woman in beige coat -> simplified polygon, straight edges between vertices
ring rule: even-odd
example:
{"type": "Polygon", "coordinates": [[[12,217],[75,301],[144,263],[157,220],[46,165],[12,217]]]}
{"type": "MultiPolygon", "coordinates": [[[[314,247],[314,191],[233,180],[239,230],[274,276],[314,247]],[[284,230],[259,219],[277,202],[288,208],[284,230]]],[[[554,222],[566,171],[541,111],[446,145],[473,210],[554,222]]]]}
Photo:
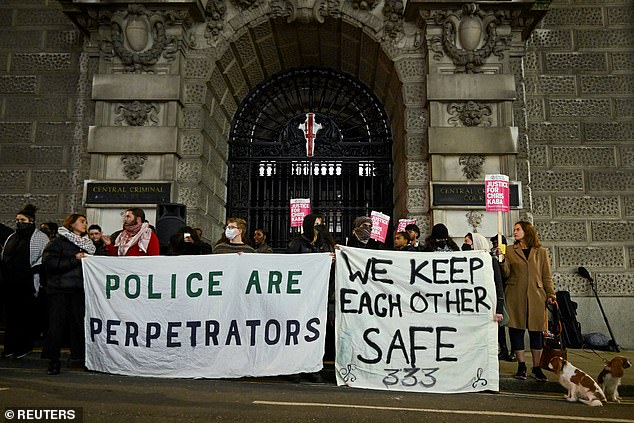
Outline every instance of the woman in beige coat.
{"type": "Polygon", "coordinates": [[[515,244],[508,249],[501,265],[503,276],[506,280],[505,296],[509,320],[508,324],[511,346],[518,359],[518,370],[515,377],[522,380],[526,379],[527,370],[525,362],[524,347],[524,339],[525,329],[529,331],[531,353],[533,361],[532,376],[539,381],[547,380],[539,366],[540,359],[543,346],[543,331],[546,326],[547,317],[546,302],[552,302],[556,298],[550,269],[548,253],[547,249],[541,247],[537,234],[532,224],[520,221],[514,225],[514,234],[515,244]]]}

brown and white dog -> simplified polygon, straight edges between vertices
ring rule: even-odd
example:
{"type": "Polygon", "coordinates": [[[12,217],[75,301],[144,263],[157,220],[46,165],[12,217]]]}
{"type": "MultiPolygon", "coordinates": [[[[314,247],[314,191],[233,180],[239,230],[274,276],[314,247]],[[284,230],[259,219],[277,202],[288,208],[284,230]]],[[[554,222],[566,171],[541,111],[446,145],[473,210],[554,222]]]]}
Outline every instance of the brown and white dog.
{"type": "Polygon", "coordinates": [[[553,372],[559,376],[559,383],[568,390],[566,400],[571,402],[578,401],[590,406],[603,406],[602,401],[606,401],[605,394],[597,382],[584,372],[574,366],[569,362],[560,357],[553,357],[550,361],[548,366],[553,372]]]}
{"type": "Polygon", "coordinates": [[[618,386],[620,385],[621,379],[624,374],[624,369],[631,367],[631,364],[625,356],[617,356],[609,361],[601,372],[598,377],[598,382],[601,386],[607,397],[608,401],[611,401],[619,403],[621,399],[618,393],[618,386]]]}

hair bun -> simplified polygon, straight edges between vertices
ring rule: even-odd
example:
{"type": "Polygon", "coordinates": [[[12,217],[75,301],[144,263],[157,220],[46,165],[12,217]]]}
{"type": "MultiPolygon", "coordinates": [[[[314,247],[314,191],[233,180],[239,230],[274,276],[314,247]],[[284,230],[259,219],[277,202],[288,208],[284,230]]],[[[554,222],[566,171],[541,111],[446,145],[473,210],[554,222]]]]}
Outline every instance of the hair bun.
{"type": "Polygon", "coordinates": [[[25,216],[30,218],[31,220],[35,220],[35,214],[37,209],[35,205],[30,204],[26,204],[17,214],[21,214],[25,216]]]}

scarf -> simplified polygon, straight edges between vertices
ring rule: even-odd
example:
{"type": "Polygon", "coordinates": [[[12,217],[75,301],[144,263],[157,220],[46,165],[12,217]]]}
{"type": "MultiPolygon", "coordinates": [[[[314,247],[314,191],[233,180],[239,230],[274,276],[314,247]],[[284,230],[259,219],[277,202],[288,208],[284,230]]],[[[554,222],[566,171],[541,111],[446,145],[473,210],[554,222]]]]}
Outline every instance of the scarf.
{"type": "Polygon", "coordinates": [[[353,232],[357,239],[364,244],[367,244],[370,238],[371,234],[371,229],[364,227],[358,227],[353,229],[353,232]]]}
{"type": "Polygon", "coordinates": [[[117,238],[115,242],[115,246],[118,247],[118,256],[125,256],[130,248],[134,245],[138,244],[139,249],[145,253],[147,253],[148,248],[152,233],[148,223],[140,223],[142,224],[128,225],[124,225],[123,230],[117,238]]]}
{"type": "Polygon", "coordinates": [[[71,242],[79,248],[89,254],[94,255],[96,248],[92,241],[87,234],[80,236],[62,226],[58,228],[58,233],[65,238],[71,242]]]}

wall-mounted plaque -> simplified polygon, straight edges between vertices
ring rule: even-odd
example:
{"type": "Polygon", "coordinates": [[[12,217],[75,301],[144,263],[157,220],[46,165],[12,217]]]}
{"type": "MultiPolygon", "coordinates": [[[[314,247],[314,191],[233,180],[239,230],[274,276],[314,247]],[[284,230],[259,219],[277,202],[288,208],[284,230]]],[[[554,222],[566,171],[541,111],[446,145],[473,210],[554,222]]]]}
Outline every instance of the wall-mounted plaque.
{"type": "MultiPolygon", "coordinates": [[[[431,183],[432,199],[432,207],[439,208],[485,208],[485,187],[484,183],[453,183],[438,182],[431,183]]],[[[521,195],[521,182],[510,182],[510,205],[511,209],[519,209],[523,207],[521,195]]]]}
{"type": "Polygon", "coordinates": [[[84,202],[86,206],[95,205],[148,205],[171,202],[171,193],[172,183],[168,182],[105,182],[85,181],[84,188],[84,202]]]}

